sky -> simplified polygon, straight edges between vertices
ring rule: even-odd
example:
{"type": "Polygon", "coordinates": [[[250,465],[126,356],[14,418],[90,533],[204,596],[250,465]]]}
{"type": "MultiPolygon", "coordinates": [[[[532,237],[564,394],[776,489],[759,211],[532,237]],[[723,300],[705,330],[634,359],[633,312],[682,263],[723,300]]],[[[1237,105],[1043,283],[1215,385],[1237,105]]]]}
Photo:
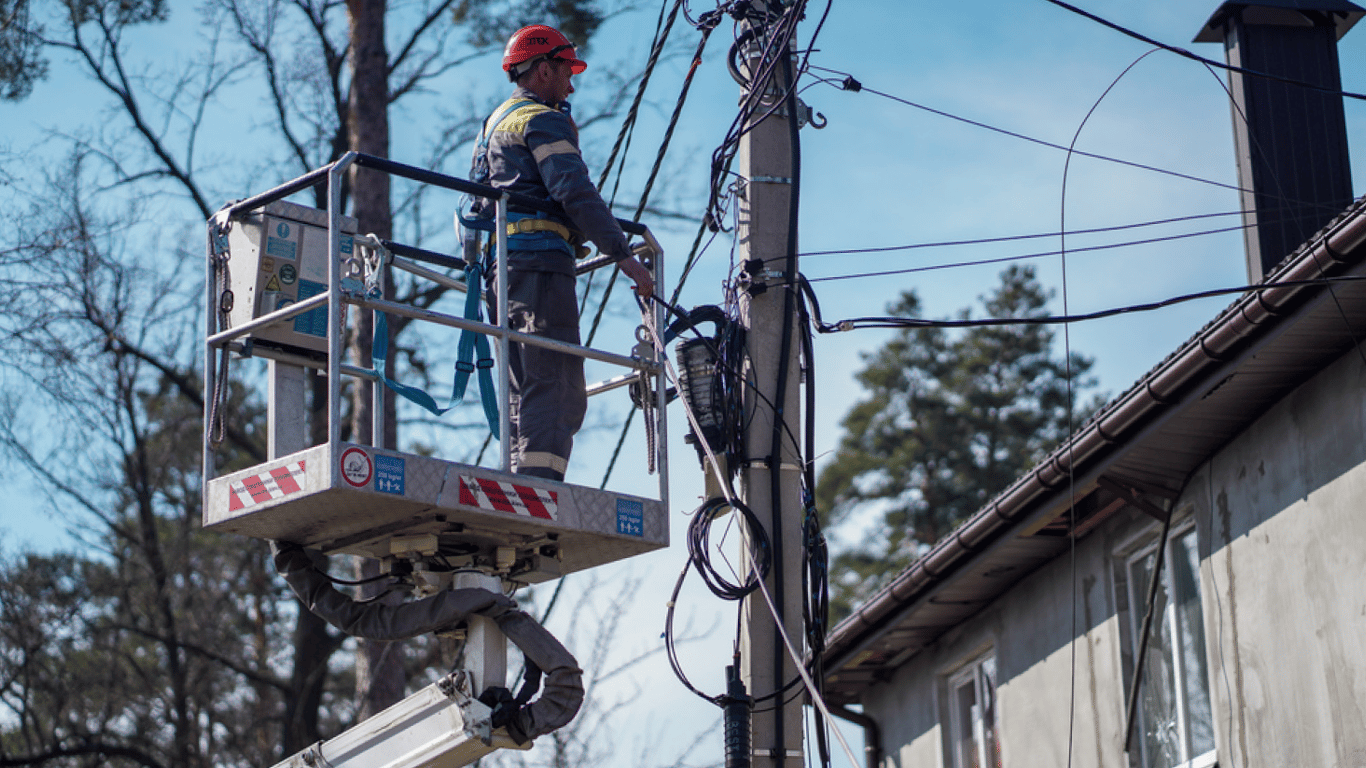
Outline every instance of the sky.
{"type": "MultiPolygon", "coordinates": [[[[800,98],[824,119],[826,127],[802,129],[800,269],[813,282],[825,321],[880,314],[906,290],[918,292],[927,317],[948,318],[993,289],[1004,263],[947,268],[943,265],[1046,253],[1028,261],[1053,294],[1052,311],[1078,314],[1246,284],[1241,232],[1233,230],[1175,239],[1169,237],[1236,227],[1238,206],[1231,120],[1224,74],[1140,42],[1042,0],[987,0],[971,4],[902,0],[832,3],[813,50],[800,98]],[[982,126],[1100,155],[1178,172],[1202,182],[1075,156],[982,126]],[[1142,224],[1194,215],[1211,217],[1061,239],[1056,233],[1142,224]],[[920,246],[888,253],[824,254],[820,251],[920,246]],[[996,243],[983,240],[1052,233],[1052,237],[996,243]],[[837,87],[848,76],[863,84],[857,93],[837,87]],[[1138,240],[1156,241],[1093,251],[1090,247],[1138,240]]],[[[1122,393],[1232,301],[1228,296],[1059,328],[1058,345],[1094,358],[1099,392],[1122,393]]],[[[689,513],[701,500],[700,475],[681,413],[671,413],[671,547],[593,575],[600,586],[643,580],[620,642],[625,654],[657,648],[665,598],[686,556],[682,539],[689,513]]],[[[739,89],[726,71],[724,56],[731,29],[727,19],[710,41],[672,147],[672,176],[660,199],[703,189],[709,158],[734,114],[739,89]]],[[[891,332],[862,331],[816,337],[816,460],[823,463],[839,444],[839,421],[860,395],[854,375],[891,332]]],[[[682,690],[657,654],[619,691],[642,690],[643,715],[626,738],[677,752],[715,719],[715,709],[682,690]]],[[[1190,42],[1219,4],[1186,0],[1077,0],[1089,12],[1161,41],[1222,62],[1222,46],[1190,42]]],[[[706,639],[682,651],[699,685],[717,692],[729,650],[730,609],[695,588],[684,595],[697,626],[721,625],[706,639]]],[[[16,144],[46,125],[90,118],[74,81],[15,105],[0,104],[0,120],[16,144]]],[[[592,79],[604,61],[644,61],[658,6],[610,20],[599,35],[580,83],[592,79]]],[[[636,141],[636,163],[649,163],[688,63],[684,56],[662,61],[636,141]]],[[[731,260],[730,244],[717,241],[681,293],[682,307],[720,303],[731,260]]],[[[5,513],[3,548],[63,546],[61,526],[43,515],[5,513]]],[[[617,434],[609,431],[581,435],[569,481],[596,486],[617,434]]],[[[1366,92],[1365,27],[1349,32],[1339,45],[1345,91],[1366,92]]],[[[696,225],[645,217],[665,246],[672,276],[691,245],[696,225]]],[[[1366,106],[1346,100],[1356,195],[1366,187],[1366,158],[1361,155],[1366,106]]],[[[461,86],[485,101],[507,88],[491,58],[489,77],[461,86]]],[[[583,148],[591,166],[604,160],[616,130],[593,133],[583,148]]],[[[652,481],[637,466],[614,478],[613,487],[650,493],[652,481]]],[[[799,30],[800,45],[807,46],[826,5],[813,4],[799,30]]],[[[693,751],[690,765],[718,759],[720,733],[693,751]]],[[[680,22],[678,43],[690,52],[698,35],[680,22]]],[[[602,346],[629,349],[629,324],[602,346]]],[[[420,131],[421,113],[396,121],[400,131],[420,131]]],[[[644,448],[636,428],[624,455],[638,457],[644,448]]],[[[862,755],[858,729],[848,729],[855,753],[862,755]]],[[[395,142],[395,158],[411,162],[401,140],[395,142]]],[[[855,534],[833,531],[836,544],[855,534]]]]}

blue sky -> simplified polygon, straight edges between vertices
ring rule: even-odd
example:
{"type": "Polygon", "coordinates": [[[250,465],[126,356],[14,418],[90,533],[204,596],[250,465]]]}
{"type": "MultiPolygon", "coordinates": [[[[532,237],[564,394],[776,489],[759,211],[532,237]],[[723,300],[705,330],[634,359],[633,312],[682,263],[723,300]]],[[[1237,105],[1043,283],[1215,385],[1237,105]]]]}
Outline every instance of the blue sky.
{"type": "MultiPolygon", "coordinates": [[[[804,252],[977,240],[1060,231],[1110,227],[1237,210],[1236,184],[1230,107],[1223,89],[1224,74],[1146,45],[1041,0],[990,0],[969,4],[898,0],[834,3],[809,62],[837,83],[849,73],[866,87],[857,93],[809,80],[800,97],[828,121],[824,130],[803,129],[800,249],[804,252]],[[962,122],[973,121],[1063,146],[1077,137],[1077,149],[1199,177],[1205,184],[1074,156],[1063,193],[1065,153],[962,122]],[[960,121],[875,95],[871,89],[954,116],[960,121]]],[[[1055,292],[1052,309],[1083,313],[1246,283],[1241,233],[1224,233],[1067,255],[1031,259],[1042,281],[1055,292]]],[[[915,289],[930,317],[948,317],[994,287],[1001,264],[849,279],[850,274],[901,270],[1059,250],[1059,237],[1008,243],[915,249],[888,253],[805,256],[800,267],[815,283],[825,320],[880,314],[905,290],[915,289]]],[[[1209,299],[1154,312],[1076,324],[1065,335],[1070,348],[1094,358],[1101,390],[1116,396],[1183,342],[1232,299],[1209,299]]],[[[671,190],[699,191],[705,183],[708,159],[733,115],[738,89],[723,65],[729,20],[713,36],[673,147],[671,190]]],[[[682,416],[673,413],[672,509],[675,547],[603,575],[609,581],[624,572],[649,574],[629,645],[645,647],[659,636],[662,597],[683,562],[682,529],[701,489],[682,416]]],[[[853,374],[890,333],[865,331],[817,337],[817,455],[835,450],[840,419],[859,395],[853,374]]],[[[1222,46],[1190,43],[1218,3],[1183,0],[1078,0],[1084,9],[1150,37],[1223,61],[1222,46]]],[[[71,124],[92,118],[89,84],[69,79],[43,87],[26,103],[0,105],[0,119],[15,146],[33,137],[38,126],[71,124]]],[[[643,61],[656,11],[649,9],[609,21],[589,55],[585,83],[618,60],[643,61]]],[[[663,63],[651,91],[663,106],[648,111],[636,138],[638,163],[648,163],[688,62],[676,58],[663,63]]],[[[507,88],[490,57],[487,77],[462,80],[405,115],[400,130],[421,134],[422,112],[446,99],[494,100],[507,88]]],[[[682,306],[719,303],[729,264],[729,243],[716,242],[682,294],[682,306]]],[[[1068,249],[1235,226],[1235,216],[1066,239],[1068,249]]],[[[5,513],[3,545],[61,543],[60,528],[40,515],[5,513]]],[[[1366,92],[1366,27],[1349,32],[1340,44],[1345,91],[1366,92]]],[[[572,479],[595,486],[615,433],[581,438],[572,479]]],[[[1366,184],[1366,159],[1361,155],[1366,106],[1347,100],[1356,193],[1366,184]]],[[[665,713],[705,726],[709,709],[680,690],[656,695],[665,713]]],[[[686,254],[696,226],[648,220],[673,258],[686,254]]],[[[589,164],[603,162],[616,126],[584,137],[589,164]]],[[[721,636],[688,652],[709,667],[727,641],[721,636]]],[[[825,5],[813,5],[798,34],[805,46],[825,5]]],[[[694,594],[701,624],[721,610],[694,594]]],[[[675,34],[690,51],[697,34],[683,26],[675,34]]],[[[151,30],[149,42],[172,49],[176,43],[151,30]]],[[[617,327],[619,347],[629,348],[629,326],[617,327]]],[[[395,141],[394,157],[412,162],[402,141],[395,141]]],[[[633,476],[619,482],[647,489],[650,481],[633,476]]],[[[715,756],[719,737],[697,754],[715,756]]],[[[720,686],[720,667],[706,673],[720,686]]],[[[629,450],[641,451],[636,429],[629,450]]]]}

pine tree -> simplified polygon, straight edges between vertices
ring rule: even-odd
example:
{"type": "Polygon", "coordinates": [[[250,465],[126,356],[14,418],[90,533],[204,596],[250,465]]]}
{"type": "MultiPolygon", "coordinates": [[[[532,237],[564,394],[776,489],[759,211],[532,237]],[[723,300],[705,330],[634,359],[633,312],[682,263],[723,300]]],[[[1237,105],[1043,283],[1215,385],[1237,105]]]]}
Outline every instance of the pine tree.
{"type": "MultiPolygon", "coordinates": [[[[833,461],[821,472],[817,499],[833,524],[852,522],[855,510],[878,510],[882,516],[855,547],[837,555],[832,567],[832,610],[838,617],[875,592],[929,547],[974,513],[1059,442],[1082,417],[1068,408],[1082,390],[1095,385],[1087,375],[1093,360],[1075,353],[1068,359],[1053,357],[1054,329],[1044,324],[981,325],[956,332],[939,325],[904,329],[868,360],[857,378],[868,393],[842,420],[844,435],[833,461]]],[[[1032,268],[1015,266],[1002,272],[1000,286],[980,300],[989,318],[1037,318],[1045,315],[1050,294],[1041,287],[1032,268]]],[[[909,290],[888,310],[897,317],[915,317],[922,311],[918,295],[909,290]]],[[[965,308],[959,318],[971,319],[965,308]]]]}

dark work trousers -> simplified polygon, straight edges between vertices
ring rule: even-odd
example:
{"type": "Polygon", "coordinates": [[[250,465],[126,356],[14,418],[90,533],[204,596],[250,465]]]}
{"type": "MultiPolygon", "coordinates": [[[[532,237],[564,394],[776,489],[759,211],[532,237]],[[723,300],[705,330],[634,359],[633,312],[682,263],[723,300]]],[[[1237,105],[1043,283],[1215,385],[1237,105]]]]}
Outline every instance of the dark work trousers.
{"type": "MultiPolygon", "coordinates": [[[[509,348],[509,379],[512,465],[516,473],[558,480],[563,480],[575,436],[583,422],[587,410],[583,358],[529,345],[510,343],[509,348]]],[[[509,268],[509,310],[508,327],[513,330],[575,344],[580,344],[575,277],[567,274],[509,268]]],[[[491,284],[487,297],[491,318],[496,318],[497,286],[491,284]]]]}

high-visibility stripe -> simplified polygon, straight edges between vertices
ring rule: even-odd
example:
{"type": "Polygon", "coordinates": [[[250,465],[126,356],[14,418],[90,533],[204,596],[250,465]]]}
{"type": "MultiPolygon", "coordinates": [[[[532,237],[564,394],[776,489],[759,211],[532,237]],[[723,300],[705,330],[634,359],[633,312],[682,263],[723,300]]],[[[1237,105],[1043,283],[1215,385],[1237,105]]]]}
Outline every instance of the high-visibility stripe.
{"type": "Polygon", "coordinates": [[[273,468],[262,474],[247,476],[229,484],[228,491],[228,511],[235,511],[301,491],[302,487],[298,480],[305,472],[305,462],[301,460],[287,465],[273,468]]]}
{"type": "Polygon", "coordinates": [[[290,468],[286,467],[278,467],[270,471],[271,476],[275,479],[276,483],[283,494],[289,494],[302,490],[296,481],[290,468]]]}
{"type": "Polygon", "coordinates": [[[269,476],[258,475],[244,480],[245,489],[256,503],[260,503],[271,499],[273,495],[272,491],[275,484],[269,476]]]}
{"type": "Polygon", "coordinates": [[[546,509],[545,500],[541,498],[541,493],[549,493],[536,488],[514,484],[513,487],[531,516],[544,519],[554,519],[550,512],[546,509]]]}
{"type": "Polygon", "coordinates": [[[505,117],[495,126],[494,130],[512,133],[520,136],[524,134],[527,125],[532,118],[539,114],[554,110],[544,105],[532,103],[517,109],[505,117]]]}
{"type": "Polygon", "coordinates": [[[459,476],[459,502],[465,505],[522,516],[557,521],[558,492],[509,482],[503,482],[471,476],[459,476]]]}
{"type": "Polygon", "coordinates": [[[532,150],[533,156],[538,163],[542,162],[548,158],[556,155],[565,154],[577,155],[578,151],[570,141],[564,139],[539,146],[532,150]]]}
{"type": "Polygon", "coordinates": [[[518,460],[518,467],[537,467],[548,468],[563,473],[567,471],[567,458],[548,452],[528,452],[521,455],[518,460]]]}

